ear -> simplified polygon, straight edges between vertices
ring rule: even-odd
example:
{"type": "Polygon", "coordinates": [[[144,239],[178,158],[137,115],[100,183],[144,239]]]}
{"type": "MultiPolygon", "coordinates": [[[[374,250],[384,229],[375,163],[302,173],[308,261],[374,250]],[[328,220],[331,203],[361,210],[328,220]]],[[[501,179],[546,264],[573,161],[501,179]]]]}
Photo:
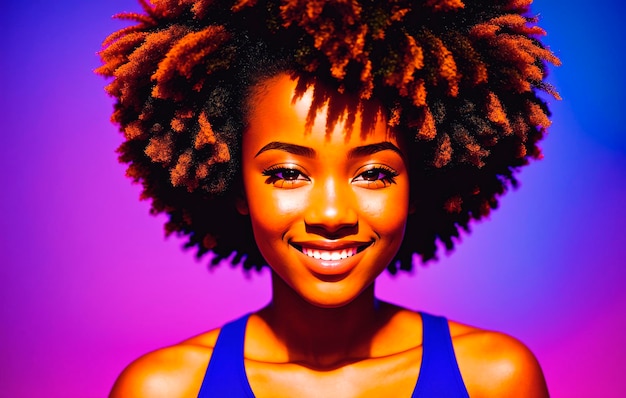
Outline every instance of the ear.
{"type": "Polygon", "coordinates": [[[235,206],[240,215],[249,215],[249,209],[246,197],[245,196],[244,192],[242,192],[236,196],[235,201],[235,206]]]}

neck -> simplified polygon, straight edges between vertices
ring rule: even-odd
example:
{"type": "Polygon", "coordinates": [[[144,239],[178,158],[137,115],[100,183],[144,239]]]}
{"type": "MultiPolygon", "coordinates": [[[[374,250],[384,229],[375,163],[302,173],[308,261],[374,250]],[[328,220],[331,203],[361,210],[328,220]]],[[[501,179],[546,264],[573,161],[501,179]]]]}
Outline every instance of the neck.
{"type": "Polygon", "coordinates": [[[336,367],[346,363],[366,358],[370,355],[371,342],[376,334],[391,317],[389,307],[376,300],[374,296],[374,284],[370,285],[350,303],[336,308],[323,308],[311,304],[301,297],[279,277],[273,274],[272,279],[273,301],[259,313],[269,327],[276,338],[284,348],[289,362],[320,369],[336,367]]]}

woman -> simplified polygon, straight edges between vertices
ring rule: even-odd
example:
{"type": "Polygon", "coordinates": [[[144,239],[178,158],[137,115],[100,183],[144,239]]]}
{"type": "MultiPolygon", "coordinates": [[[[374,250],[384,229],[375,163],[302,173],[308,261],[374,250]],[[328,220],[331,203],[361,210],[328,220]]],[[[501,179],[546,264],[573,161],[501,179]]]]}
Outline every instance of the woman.
{"type": "Polygon", "coordinates": [[[106,89],[119,100],[113,117],[128,139],[120,148],[121,160],[129,164],[128,175],[142,183],[155,213],[164,212],[170,217],[165,230],[189,236],[189,247],[198,247],[198,255],[214,252],[214,263],[236,253],[232,261],[250,269],[269,265],[272,271],[272,302],[266,307],[215,330],[140,357],[121,374],[110,396],[119,397],[255,396],[259,397],[326,396],[501,396],[540,397],[548,394],[541,370],[530,350],[513,338],[381,302],[374,297],[374,281],[383,270],[410,269],[415,252],[425,261],[434,258],[437,239],[451,249],[459,228],[487,214],[513,179],[513,171],[541,154],[536,145],[549,123],[545,104],[536,96],[536,89],[552,91],[544,82],[544,61],[559,62],[534,38],[543,32],[526,16],[530,1],[477,2],[445,1],[402,2],[310,1],[240,1],[235,4],[193,0],[141,2],[146,14],[122,14],[140,23],[109,36],[101,54],[105,64],[97,72],[115,79],[106,89]]]}

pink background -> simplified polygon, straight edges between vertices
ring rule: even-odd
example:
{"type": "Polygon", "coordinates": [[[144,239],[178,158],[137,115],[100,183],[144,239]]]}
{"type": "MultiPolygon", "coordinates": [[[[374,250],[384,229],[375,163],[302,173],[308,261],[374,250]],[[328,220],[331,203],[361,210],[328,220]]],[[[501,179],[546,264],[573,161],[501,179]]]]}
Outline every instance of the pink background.
{"type": "MultiPolygon", "coordinates": [[[[104,397],[123,366],[144,352],[187,338],[259,307],[269,300],[268,272],[244,277],[241,271],[223,266],[209,273],[207,264],[180,250],[181,239],[163,239],[163,218],[148,216],[148,203],[138,201],[139,189],[126,180],[113,152],[122,139],[108,120],[113,102],[102,91],[105,82],[91,72],[100,62],[95,54],[103,37],[124,25],[108,18],[118,11],[139,9],[134,0],[4,2],[0,22],[3,44],[0,48],[0,110],[3,122],[0,137],[0,397],[104,397]]],[[[592,4],[578,0],[536,0],[535,8],[550,33],[546,40],[565,64],[550,75],[565,100],[552,103],[555,123],[543,145],[546,158],[520,173],[522,188],[505,196],[491,220],[477,225],[452,256],[443,256],[440,262],[396,278],[383,275],[376,286],[380,297],[412,308],[445,315],[459,321],[507,332],[527,343],[541,362],[554,397],[626,397],[623,359],[626,355],[622,332],[626,324],[625,254],[626,189],[625,84],[623,4],[616,0],[599,0],[592,4]]]]}

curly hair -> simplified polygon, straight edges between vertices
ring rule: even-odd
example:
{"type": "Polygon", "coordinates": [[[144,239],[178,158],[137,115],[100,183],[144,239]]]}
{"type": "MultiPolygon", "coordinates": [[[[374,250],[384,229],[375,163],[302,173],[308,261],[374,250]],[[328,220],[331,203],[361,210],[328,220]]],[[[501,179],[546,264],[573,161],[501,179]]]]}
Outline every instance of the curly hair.
{"type": "Polygon", "coordinates": [[[213,251],[213,265],[227,258],[249,270],[266,265],[256,246],[248,219],[236,212],[233,199],[241,190],[239,171],[240,143],[246,122],[245,101],[252,86],[261,79],[286,70],[298,79],[297,94],[315,85],[313,104],[308,115],[311,122],[319,108],[328,104],[328,131],[342,114],[352,115],[367,99],[376,98],[382,104],[388,125],[409,141],[411,188],[417,211],[409,216],[403,243],[388,271],[410,270],[416,252],[424,262],[436,258],[437,240],[451,251],[460,229],[469,230],[470,221],[488,215],[509,186],[516,186],[515,170],[542,156],[537,144],[550,124],[548,106],[537,94],[542,91],[559,96],[545,80],[547,62],[558,65],[560,61],[537,39],[546,33],[536,25],[536,18],[529,15],[530,0],[397,0],[381,2],[372,0],[139,0],[144,13],[121,13],[116,16],[136,23],[112,34],[104,41],[98,74],[113,78],[105,90],[116,99],[112,121],[120,126],[126,140],[118,149],[120,161],[128,164],[127,175],[143,185],[142,199],[152,199],[151,213],[167,213],[166,233],[187,236],[186,247],[197,247],[197,257],[213,251]],[[356,101],[345,101],[335,93],[348,93],[356,101]]]}

